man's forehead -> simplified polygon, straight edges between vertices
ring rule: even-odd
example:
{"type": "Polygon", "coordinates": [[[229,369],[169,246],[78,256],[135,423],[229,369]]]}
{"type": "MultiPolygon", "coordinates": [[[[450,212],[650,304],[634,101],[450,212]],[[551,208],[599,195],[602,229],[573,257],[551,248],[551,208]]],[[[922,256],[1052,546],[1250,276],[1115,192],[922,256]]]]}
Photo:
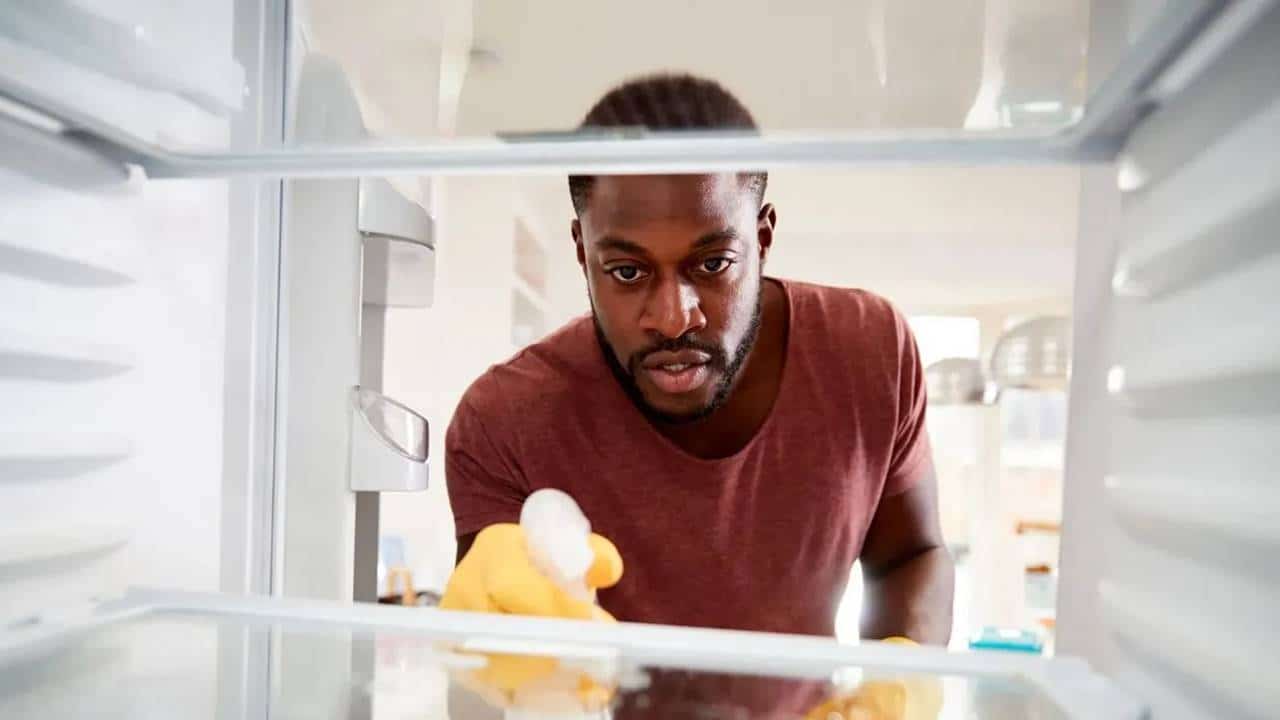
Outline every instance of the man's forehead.
{"type": "Polygon", "coordinates": [[[745,179],[734,173],[692,175],[617,175],[597,177],[591,189],[584,220],[594,227],[615,229],[640,226],[656,222],[677,222],[699,224],[721,225],[734,221],[746,208],[753,196],[745,179]]]}

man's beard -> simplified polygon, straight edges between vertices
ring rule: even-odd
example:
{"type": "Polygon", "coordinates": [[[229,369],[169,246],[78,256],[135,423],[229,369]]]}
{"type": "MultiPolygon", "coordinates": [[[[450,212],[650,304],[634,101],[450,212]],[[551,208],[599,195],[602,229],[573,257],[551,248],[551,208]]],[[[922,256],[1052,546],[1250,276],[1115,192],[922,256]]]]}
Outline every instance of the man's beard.
{"type": "Polygon", "coordinates": [[[605,336],[592,303],[592,318],[600,348],[611,371],[633,403],[646,417],[655,422],[671,425],[687,424],[706,418],[724,405],[747,358],[758,337],[762,314],[763,284],[757,297],[746,333],[730,356],[722,348],[698,342],[695,336],[687,335],[673,339],[666,339],[634,353],[628,359],[627,368],[623,368],[605,336]],[[645,398],[635,379],[645,357],[658,351],[677,352],[682,350],[695,350],[709,355],[708,368],[713,371],[720,370],[719,379],[711,399],[705,406],[689,413],[681,414],[666,413],[651,406],[645,398]]]}

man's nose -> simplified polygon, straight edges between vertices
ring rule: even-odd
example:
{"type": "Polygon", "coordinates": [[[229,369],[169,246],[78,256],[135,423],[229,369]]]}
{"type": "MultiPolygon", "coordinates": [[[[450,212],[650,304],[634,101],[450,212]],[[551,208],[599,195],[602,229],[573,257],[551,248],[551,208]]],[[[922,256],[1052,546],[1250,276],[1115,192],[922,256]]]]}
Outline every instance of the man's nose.
{"type": "Polygon", "coordinates": [[[698,294],[693,286],[679,278],[667,278],[653,284],[641,320],[642,328],[668,338],[679,338],[690,332],[694,332],[706,327],[706,318],[701,309],[698,294]]]}

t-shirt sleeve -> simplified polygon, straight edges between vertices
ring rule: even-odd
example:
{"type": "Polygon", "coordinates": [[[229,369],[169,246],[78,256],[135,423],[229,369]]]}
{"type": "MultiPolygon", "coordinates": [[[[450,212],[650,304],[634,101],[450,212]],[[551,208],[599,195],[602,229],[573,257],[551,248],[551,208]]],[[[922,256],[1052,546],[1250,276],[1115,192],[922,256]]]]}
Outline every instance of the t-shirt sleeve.
{"type": "Polygon", "coordinates": [[[925,421],[927,400],[925,379],[916,342],[905,317],[895,309],[893,313],[894,335],[897,345],[897,419],[892,452],[883,495],[892,497],[911,488],[932,469],[932,454],[925,421]]]}
{"type": "Polygon", "coordinates": [[[460,537],[476,532],[492,524],[518,521],[523,501],[528,494],[521,485],[515,469],[511,466],[507,449],[494,441],[486,427],[482,413],[465,397],[455,412],[446,435],[445,471],[448,494],[455,525],[455,535],[460,537]]]}

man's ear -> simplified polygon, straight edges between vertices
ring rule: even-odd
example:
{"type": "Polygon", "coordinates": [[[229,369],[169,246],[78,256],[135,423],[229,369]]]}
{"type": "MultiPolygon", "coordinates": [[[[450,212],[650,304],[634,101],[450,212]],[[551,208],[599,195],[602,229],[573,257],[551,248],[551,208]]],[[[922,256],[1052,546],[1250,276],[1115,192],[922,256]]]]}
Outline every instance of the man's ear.
{"type": "Polygon", "coordinates": [[[579,219],[575,218],[571,223],[571,234],[576,247],[576,255],[578,263],[585,273],[586,269],[586,261],[581,229],[581,224],[579,219]]]}
{"type": "Polygon", "coordinates": [[[776,208],[770,203],[765,203],[760,209],[757,219],[757,234],[761,265],[763,265],[772,246],[777,222],[776,208]]]}

